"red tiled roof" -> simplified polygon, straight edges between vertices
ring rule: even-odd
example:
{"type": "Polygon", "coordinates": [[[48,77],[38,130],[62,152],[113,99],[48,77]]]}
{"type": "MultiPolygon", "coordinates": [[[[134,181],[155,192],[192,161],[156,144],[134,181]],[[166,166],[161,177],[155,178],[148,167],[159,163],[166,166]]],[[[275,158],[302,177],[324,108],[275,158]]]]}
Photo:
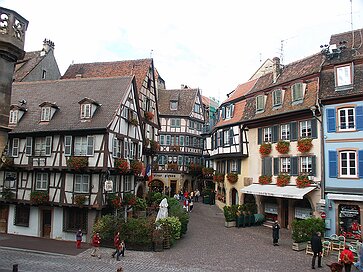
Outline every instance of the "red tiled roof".
{"type": "Polygon", "coordinates": [[[243,96],[249,92],[255,84],[256,83],[258,79],[254,79],[242,84],[239,84],[237,87],[232,93],[222,104],[228,103],[230,101],[234,100],[243,96]]]}
{"type": "Polygon", "coordinates": [[[234,110],[233,117],[229,119],[223,119],[221,117],[215,126],[216,128],[228,125],[234,124],[240,122],[243,117],[243,115],[246,103],[246,100],[242,100],[237,102],[234,104],[234,110]]]}

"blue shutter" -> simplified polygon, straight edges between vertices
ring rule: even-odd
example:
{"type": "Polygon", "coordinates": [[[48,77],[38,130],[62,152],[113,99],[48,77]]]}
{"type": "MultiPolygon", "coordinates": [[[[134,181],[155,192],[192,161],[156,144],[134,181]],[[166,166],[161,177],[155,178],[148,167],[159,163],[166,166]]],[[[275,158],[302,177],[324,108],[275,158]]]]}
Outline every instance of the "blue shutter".
{"type": "Polygon", "coordinates": [[[227,165],[227,173],[230,173],[230,167],[231,161],[228,160],[226,161],[227,165]]]}
{"type": "Polygon", "coordinates": [[[336,132],[336,122],[335,109],[326,109],[327,121],[327,132],[336,132]]]}
{"type": "Polygon", "coordinates": [[[291,122],[290,125],[290,140],[293,141],[297,141],[298,137],[298,133],[297,128],[298,130],[297,126],[297,122],[291,122]]]}
{"type": "Polygon", "coordinates": [[[291,157],[290,162],[290,175],[293,176],[298,176],[299,172],[298,165],[298,157],[291,157]]]}
{"type": "Polygon", "coordinates": [[[233,128],[230,128],[229,133],[229,144],[232,145],[233,145],[233,136],[234,138],[233,128]]]}
{"type": "Polygon", "coordinates": [[[331,151],[328,151],[329,169],[329,177],[334,178],[336,178],[338,175],[337,155],[337,151],[329,150],[331,151]]]}
{"type": "Polygon", "coordinates": [[[278,176],[279,174],[279,162],[280,158],[279,157],[275,157],[274,159],[274,163],[273,167],[274,171],[274,176],[278,176]]]}
{"type": "Polygon", "coordinates": [[[272,127],[272,141],[273,143],[277,143],[279,139],[279,125],[276,125],[272,127]]]}
{"type": "Polygon", "coordinates": [[[241,160],[237,160],[237,170],[238,174],[241,174],[241,160]]]}
{"type": "Polygon", "coordinates": [[[266,165],[265,171],[266,175],[271,176],[272,176],[272,157],[265,157],[266,164],[265,167],[266,165]]]}
{"type": "Polygon", "coordinates": [[[363,178],[363,150],[359,150],[358,153],[358,174],[359,178],[363,178]]]}
{"type": "Polygon", "coordinates": [[[312,156],[312,172],[313,176],[316,176],[316,156],[312,156]]]}
{"type": "Polygon", "coordinates": [[[312,137],[313,139],[317,139],[317,120],[315,119],[311,119],[311,125],[312,137]]]}
{"type": "Polygon", "coordinates": [[[363,106],[357,106],[356,109],[356,129],[359,130],[363,130],[363,106]]]}
{"type": "Polygon", "coordinates": [[[262,144],[262,128],[258,128],[258,143],[259,145],[262,144]]]}
{"type": "Polygon", "coordinates": [[[222,107],[222,119],[225,119],[225,107],[222,107]]]}

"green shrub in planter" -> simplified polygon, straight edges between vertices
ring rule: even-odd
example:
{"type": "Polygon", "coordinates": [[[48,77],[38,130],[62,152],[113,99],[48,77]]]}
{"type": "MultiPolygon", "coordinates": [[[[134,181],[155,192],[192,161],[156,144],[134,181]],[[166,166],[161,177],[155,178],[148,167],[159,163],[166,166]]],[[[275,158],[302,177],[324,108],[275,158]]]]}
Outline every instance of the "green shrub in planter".
{"type": "Polygon", "coordinates": [[[127,222],[122,225],[120,230],[120,237],[124,239],[127,247],[127,243],[134,245],[152,245],[152,236],[155,229],[155,222],[154,224],[155,218],[151,217],[149,218],[129,218],[127,222]]]}
{"type": "Polygon", "coordinates": [[[166,224],[170,226],[171,234],[171,236],[173,240],[177,240],[180,239],[181,235],[181,224],[178,218],[176,217],[166,217],[168,218],[163,218],[158,220],[158,222],[161,226],[162,225],[166,224]]]}
{"type": "Polygon", "coordinates": [[[97,220],[93,227],[93,233],[99,232],[101,237],[103,241],[112,240],[113,240],[114,235],[118,230],[122,228],[123,220],[120,218],[116,217],[112,215],[104,215],[97,220]]]}
{"type": "Polygon", "coordinates": [[[134,206],[133,205],[133,210],[136,211],[145,211],[147,207],[146,200],[142,199],[143,198],[136,197],[136,202],[134,206]]]}
{"type": "Polygon", "coordinates": [[[307,218],[309,219],[299,220],[295,219],[292,223],[292,238],[295,243],[307,242],[310,241],[313,234],[319,231],[323,234],[325,229],[325,225],[323,220],[319,218],[307,218]]]}
{"type": "Polygon", "coordinates": [[[178,200],[177,200],[173,198],[168,198],[168,212],[170,217],[177,217],[179,220],[181,224],[181,235],[186,234],[189,221],[189,215],[186,211],[181,205],[178,200]]]}
{"type": "Polygon", "coordinates": [[[238,205],[233,205],[229,206],[225,206],[223,209],[226,223],[227,222],[231,222],[236,220],[236,214],[238,210],[238,205]]]}

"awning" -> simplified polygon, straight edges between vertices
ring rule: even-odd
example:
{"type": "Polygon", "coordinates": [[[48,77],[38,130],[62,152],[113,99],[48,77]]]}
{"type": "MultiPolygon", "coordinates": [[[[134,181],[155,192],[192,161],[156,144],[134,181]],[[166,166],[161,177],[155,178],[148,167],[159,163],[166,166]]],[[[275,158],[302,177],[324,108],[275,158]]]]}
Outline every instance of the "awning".
{"type": "Polygon", "coordinates": [[[342,194],[338,194],[328,193],[327,196],[328,199],[333,200],[339,200],[352,201],[356,201],[363,202],[363,196],[361,195],[354,195],[342,194]]]}
{"type": "Polygon", "coordinates": [[[296,186],[286,186],[282,187],[275,185],[267,185],[253,184],[241,189],[242,194],[243,193],[258,195],[287,198],[299,199],[303,199],[304,195],[310,192],[316,188],[316,187],[297,188],[296,186]]]}

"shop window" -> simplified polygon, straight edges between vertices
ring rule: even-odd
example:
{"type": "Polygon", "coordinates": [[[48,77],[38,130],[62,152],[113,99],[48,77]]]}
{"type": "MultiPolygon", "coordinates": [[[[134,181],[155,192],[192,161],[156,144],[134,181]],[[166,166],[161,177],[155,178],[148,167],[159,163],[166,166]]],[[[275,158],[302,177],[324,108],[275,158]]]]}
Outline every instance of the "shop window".
{"type": "Polygon", "coordinates": [[[63,223],[64,221],[63,230],[65,231],[72,232],[76,232],[77,230],[81,229],[83,233],[87,233],[87,209],[71,208],[64,208],[64,212],[63,214],[64,218],[63,223]]]}
{"type": "Polygon", "coordinates": [[[14,225],[28,227],[29,225],[30,210],[30,206],[18,205],[15,208],[15,212],[14,225]]]}
{"type": "Polygon", "coordinates": [[[360,214],[360,210],[359,206],[355,205],[339,205],[338,210],[339,208],[339,234],[342,235],[347,238],[356,239],[360,239],[361,237],[361,229],[360,214]]]}

